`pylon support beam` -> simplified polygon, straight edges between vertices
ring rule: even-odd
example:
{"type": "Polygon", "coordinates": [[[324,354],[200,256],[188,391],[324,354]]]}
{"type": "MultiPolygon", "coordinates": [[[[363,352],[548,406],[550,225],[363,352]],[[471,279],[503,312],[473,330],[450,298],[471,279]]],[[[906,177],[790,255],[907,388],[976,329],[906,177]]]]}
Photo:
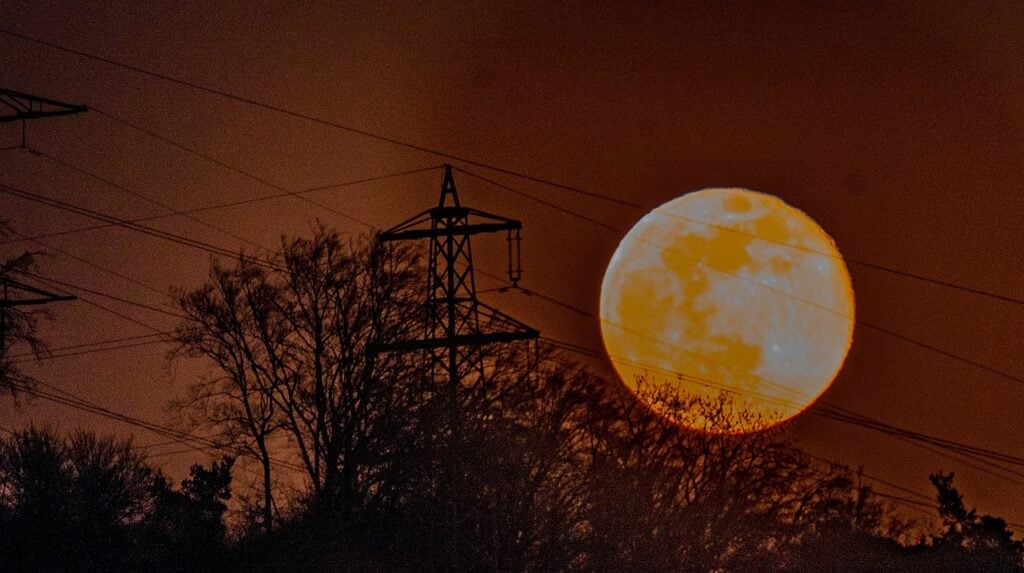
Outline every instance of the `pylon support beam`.
{"type": "Polygon", "coordinates": [[[71,104],[20,92],[0,87],[0,112],[6,108],[7,112],[0,116],[0,122],[9,122],[60,116],[80,113],[88,111],[87,106],[71,104]]]}
{"type": "MultiPolygon", "coordinates": [[[[457,376],[462,369],[456,364],[465,361],[455,352],[459,348],[536,339],[540,332],[479,301],[476,292],[469,236],[485,233],[509,232],[509,242],[517,241],[522,225],[521,221],[466,207],[461,205],[450,166],[446,165],[438,205],[413,217],[378,235],[381,242],[430,239],[430,265],[428,273],[428,328],[424,338],[399,341],[378,347],[381,351],[447,350],[447,356],[439,355],[434,358],[438,363],[447,362],[451,384],[458,384],[457,376]]],[[[510,250],[510,278],[517,280],[521,270],[511,268],[513,260],[510,250]]],[[[476,368],[482,371],[482,363],[476,368]]]]}
{"type": "Polygon", "coordinates": [[[519,221],[464,207],[436,207],[409,219],[387,231],[381,233],[379,237],[381,241],[411,240],[443,236],[468,236],[483,233],[492,233],[513,230],[520,230],[523,224],[519,221]],[[415,228],[434,221],[448,218],[455,219],[467,218],[472,215],[479,218],[492,220],[492,222],[465,224],[450,227],[428,228],[415,228]]]}
{"type": "Polygon", "coordinates": [[[9,278],[0,278],[0,285],[2,285],[4,293],[2,299],[0,299],[0,308],[9,308],[19,306],[44,304],[52,302],[69,301],[77,300],[77,297],[70,295],[61,295],[24,284],[9,278]],[[11,289],[18,291],[25,292],[34,295],[39,298],[30,298],[12,299],[8,298],[11,289]]]}
{"type": "Polygon", "coordinates": [[[451,337],[434,337],[412,340],[407,340],[379,346],[376,350],[405,352],[419,350],[459,347],[475,347],[497,343],[512,342],[536,339],[540,335],[539,331],[520,322],[481,302],[476,301],[476,315],[491,326],[500,325],[504,330],[494,332],[462,334],[451,337]]]}

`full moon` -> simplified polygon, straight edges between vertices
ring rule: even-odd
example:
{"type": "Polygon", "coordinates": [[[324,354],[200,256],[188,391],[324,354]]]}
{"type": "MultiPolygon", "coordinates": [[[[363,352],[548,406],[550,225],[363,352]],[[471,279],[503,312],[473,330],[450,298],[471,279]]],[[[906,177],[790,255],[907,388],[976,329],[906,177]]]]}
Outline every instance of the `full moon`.
{"type": "Polygon", "coordinates": [[[848,269],[832,239],[808,215],[771,195],[739,188],[709,188],[681,195],[645,215],[625,236],[611,258],[603,280],[600,305],[602,333],[607,353],[622,381],[657,411],[665,409],[665,403],[652,395],[683,395],[700,404],[718,404],[727,416],[696,413],[671,418],[692,428],[713,432],[751,432],[789,420],[811,405],[829,386],[840,369],[852,341],[855,303],[848,269]]]}

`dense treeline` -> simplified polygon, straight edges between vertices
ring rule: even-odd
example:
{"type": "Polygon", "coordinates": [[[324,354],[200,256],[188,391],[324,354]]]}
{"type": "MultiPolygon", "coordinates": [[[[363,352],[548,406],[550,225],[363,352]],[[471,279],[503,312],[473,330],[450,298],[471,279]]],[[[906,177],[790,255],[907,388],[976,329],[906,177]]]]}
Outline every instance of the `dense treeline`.
{"type": "Polygon", "coordinates": [[[926,534],[906,523],[847,471],[817,463],[783,440],[778,430],[742,435],[685,431],[675,418],[699,419],[723,426],[735,421],[726,398],[709,402],[641,385],[644,400],[541,347],[483,348],[483,369],[466,373],[456,392],[435,383],[421,356],[379,350],[389,342],[423,333],[421,265],[416,252],[387,248],[370,238],[346,242],[323,228],[311,238],[284,241],[280,255],[265,266],[243,257],[230,267],[214,265],[205,286],[178,294],[186,319],[177,331],[178,355],[208,359],[218,373],[195,384],[177,407],[194,424],[239,456],[192,467],[191,476],[176,486],[125,442],[79,433],[66,437],[33,427],[2,440],[0,451],[0,557],[10,570],[261,570],[734,571],[1021,570],[1022,549],[1002,520],[967,509],[949,474],[932,475],[942,529],[926,534]],[[231,475],[242,464],[257,470],[255,483],[231,475]]]}
{"type": "Polygon", "coordinates": [[[151,467],[129,442],[78,432],[66,437],[34,427],[16,433],[0,442],[0,563],[5,571],[113,571],[146,570],[156,571],[217,570],[224,556],[226,502],[230,497],[232,457],[215,461],[208,467],[193,465],[190,476],[176,488],[160,471],[151,467]]]}

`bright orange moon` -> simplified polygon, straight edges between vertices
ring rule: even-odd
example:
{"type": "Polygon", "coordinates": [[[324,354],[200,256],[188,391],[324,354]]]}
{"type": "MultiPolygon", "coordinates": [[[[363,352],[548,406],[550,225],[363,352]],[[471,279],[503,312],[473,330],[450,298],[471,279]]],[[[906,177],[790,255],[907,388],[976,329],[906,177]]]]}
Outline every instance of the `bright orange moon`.
{"type": "Polygon", "coordinates": [[[724,394],[736,414],[726,427],[702,418],[680,420],[684,425],[712,432],[743,432],[757,430],[792,418],[813,403],[830,386],[844,360],[853,338],[854,300],[849,272],[832,239],[806,214],[771,195],[738,188],[711,188],[685,194],[658,207],[640,220],[623,239],[611,259],[603,280],[600,305],[602,332],[607,353],[624,384],[636,391],[638,376],[645,376],[649,384],[716,399],[724,394]]]}

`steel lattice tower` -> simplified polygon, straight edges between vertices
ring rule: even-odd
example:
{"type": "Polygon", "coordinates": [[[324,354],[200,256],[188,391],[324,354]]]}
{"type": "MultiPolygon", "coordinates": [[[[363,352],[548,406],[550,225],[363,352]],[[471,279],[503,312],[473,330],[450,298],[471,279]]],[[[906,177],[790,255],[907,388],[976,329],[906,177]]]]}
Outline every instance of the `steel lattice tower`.
{"type": "Polygon", "coordinates": [[[490,344],[536,339],[539,332],[481,302],[477,297],[470,237],[477,234],[506,232],[509,245],[509,277],[514,286],[521,277],[519,249],[522,222],[461,206],[450,165],[445,165],[438,206],[413,217],[380,235],[380,241],[429,239],[428,294],[426,304],[426,332],[424,338],[401,341],[383,349],[401,351],[426,350],[429,356],[434,377],[442,373],[453,394],[464,379],[478,372],[482,377],[484,365],[480,347],[490,344]]]}
{"type": "Polygon", "coordinates": [[[484,233],[506,233],[509,249],[509,279],[515,287],[521,276],[519,249],[521,226],[519,221],[461,206],[450,165],[445,165],[438,205],[380,234],[380,241],[429,240],[429,266],[427,273],[426,326],[423,338],[400,341],[380,349],[396,351],[424,351],[428,361],[428,375],[438,382],[443,380],[446,384],[451,430],[445,478],[442,484],[442,498],[448,507],[447,544],[452,572],[464,569],[459,548],[459,514],[463,505],[458,498],[461,458],[460,441],[462,422],[458,406],[459,387],[485,380],[484,345],[537,339],[539,332],[481,302],[477,297],[471,243],[471,236],[484,233]]]}

